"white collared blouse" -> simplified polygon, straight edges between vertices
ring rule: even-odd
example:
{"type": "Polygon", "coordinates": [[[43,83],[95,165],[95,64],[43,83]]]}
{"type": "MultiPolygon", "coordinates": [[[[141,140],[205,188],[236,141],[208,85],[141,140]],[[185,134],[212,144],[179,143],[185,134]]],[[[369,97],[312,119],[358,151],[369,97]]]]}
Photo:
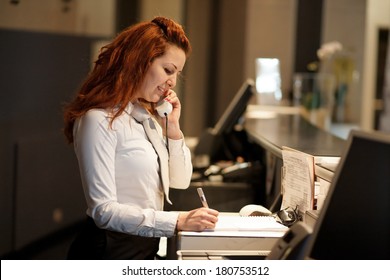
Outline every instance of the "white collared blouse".
{"type": "MultiPolygon", "coordinates": [[[[87,215],[93,218],[98,227],[115,231],[136,235],[151,237],[169,237],[174,234],[178,213],[163,211],[164,195],[159,174],[158,157],[151,143],[146,136],[143,126],[132,117],[131,113],[135,106],[130,102],[124,113],[115,119],[111,129],[109,123],[110,119],[109,112],[103,109],[92,109],[74,123],[74,148],[78,160],[82,183],[87,204],[87,215]]],[[[169,139],[169,169],[170,187],[184,189],[188,187],[190,182],[192,173],[191,154],[183,139],[177,140],[169,139]]],[[[159,132],[162,138],[161,127],[157,125],[159,132]]]]}

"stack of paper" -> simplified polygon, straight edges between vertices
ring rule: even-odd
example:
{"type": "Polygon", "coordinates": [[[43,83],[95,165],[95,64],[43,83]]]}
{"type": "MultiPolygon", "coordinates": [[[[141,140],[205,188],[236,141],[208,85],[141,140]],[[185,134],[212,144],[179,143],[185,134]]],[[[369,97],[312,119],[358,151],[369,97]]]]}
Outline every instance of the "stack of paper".
{"type": "Polygon", "coordinates": [[[314,163],[314,156],[292,149],[288,147],[283,147],[282,153],[283,161],[282,190],[283,197],[282,202],[281,209],[289,208],[295,209],[298,205],[300,213],[304,213],[308,210],[314,210],[314,182],[315,178],[314,163]]]}
{"type": "Polygon", "coordinates": [[[279,232],[284,232],[289,228],[277,222],[274,217],[270,216],[219,216],[218,221],[215,228],[209,231],[256,231],[279,232]]]}

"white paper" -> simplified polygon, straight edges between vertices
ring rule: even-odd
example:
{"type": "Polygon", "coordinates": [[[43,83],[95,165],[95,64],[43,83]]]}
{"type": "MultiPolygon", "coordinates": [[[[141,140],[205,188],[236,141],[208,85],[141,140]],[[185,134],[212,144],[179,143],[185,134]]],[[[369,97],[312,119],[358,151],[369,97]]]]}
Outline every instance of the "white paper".
{"type": "Polygon", "coordinates": [[[284,146],[282,150],[283,164],[283,169],[282,188],[283,192],[282,209],[289,207],[294,209],[298,206],[299,212],[304,213],[308,210],[313,210],[314,204],[314,157],[310,155],[284,146]]]}
{"type": "Polygon", "coordinates": [[[215,228],[206,230],[207,231],[252,231],[285,232],[287,229],[287,227],[277,222],[274,217],[270,216],[220,216],[217,223],[215,228]]]}
{"type": "Polygon", "coordinates": [[[329,190],[330,186],[331,183],[327,181],[320,178],[319,179],[319,190],[317,198],[317,210],[321,210],[323,206],[325,200],[329,190]]]}

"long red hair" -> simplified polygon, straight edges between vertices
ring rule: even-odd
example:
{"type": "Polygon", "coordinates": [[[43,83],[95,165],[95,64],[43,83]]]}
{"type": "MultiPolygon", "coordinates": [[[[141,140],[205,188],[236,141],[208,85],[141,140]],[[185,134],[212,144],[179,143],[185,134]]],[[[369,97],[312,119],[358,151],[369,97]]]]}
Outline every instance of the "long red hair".
{"type": "Polygon", "coordinates": [[[116,118],[123,113],[127,105],[132,99],[142,83],[146,73],[154,59],[165,54],[168,45],[174,45],[183,50],[188,58],[191,51],[191,45],[181,26],[172,20],[162,17],[156,17],[152,21],[139,23],[129,27],[123,31],[109,44],[103,47],[96,61],[93,69],[84,82],[73,100],[64,107],[64,133],[68,143],[73,143],[73,127],[76,119],[82,116],[89,110],[95,108],[111,109],[113,116],[110,123],[116,118]]]}

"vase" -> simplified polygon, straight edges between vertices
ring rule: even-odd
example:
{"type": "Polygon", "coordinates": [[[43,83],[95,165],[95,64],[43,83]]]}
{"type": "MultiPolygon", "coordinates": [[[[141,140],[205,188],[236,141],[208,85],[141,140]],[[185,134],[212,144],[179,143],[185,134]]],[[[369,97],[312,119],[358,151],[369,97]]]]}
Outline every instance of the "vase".
{"type": "Polygon", "coordinates": [[[332,114],[334,101],[334,96],[335,88],[334,90],[335,80],[333,74],[317,73],[296,73],[293,78],[293,92],[294,106],[299,107],[301,115],[312,124],[324,130],[329,130],[330,128],[332,114]]]}
{"type": "Polygon", "coordinates": [[[340,51],[326,58],[321,61],[320,72],[325,73],[333,74],[335,78],[334,105],[332,115],[332,123],[345,123],[350,122],[350,116],[349,99],[351,98],[352,90],[353,77],[355,69],[355,63],[352,56],[350,52],[344,51],[340,51]]]}

